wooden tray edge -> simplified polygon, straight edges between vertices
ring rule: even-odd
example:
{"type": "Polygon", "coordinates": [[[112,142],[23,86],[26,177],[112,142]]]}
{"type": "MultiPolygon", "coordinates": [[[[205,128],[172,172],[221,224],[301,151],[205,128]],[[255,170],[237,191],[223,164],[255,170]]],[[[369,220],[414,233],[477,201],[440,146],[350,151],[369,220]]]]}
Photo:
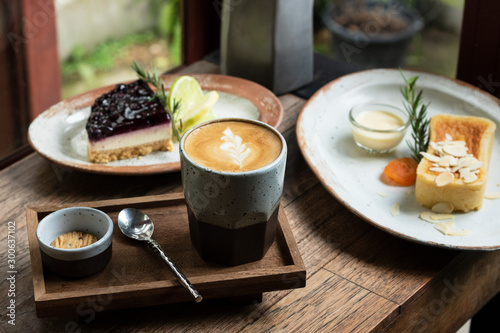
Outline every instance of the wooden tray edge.
{"type": "Polygon", "coordinates": [[[303,270],[304,275],[306,272],[306,268],[302,258],[296,241],[292,231],[285,212],[283,206],[281,206],[278,214],[279,228],[281,231],[287,245],[287,250],[288,248],[293,262],[297,269],[303,270]]]}
{"type": "MultiPolygon", "coordinates": [[[[46,292],[42,262],[36,234],[37,219],[39,213],[48,213],[62,208],[79,206],[84,207],[93,207],[99,209],[123,207],[139,204],[155,204],[162,205],[167,201],[173,204],[185,201],[183,192],[159,195],[116,199],[31,207],[26,209],[26,216],[28,228],[28,235],[36,312],[38,317],[44,317],[55,316],[67,313],[78,313],[78,308],[87,304],[89,299],[98,299],[103,296],[108,296],[115,300],[105,307],[105,311],[128,308],[127,303],[118,301],[125,296],[130,297],[131,293],[137,293],[143,295],[144,292],[153,293],[157,296],[163,295],[154,283],[127,285],[128,288],[118,287],[106,288],[106,293],[92,293],[84,292],[78,297],[64,298],[64,293],[50,294],[46,292]],[[77,307],[72,303],[78,302],[77,307]]],[[[277,290],[295,289],[305,287],[306,281],[306,269],[302,259],[284,211],[280,206],[278,222],[278,232],[285,242],[292,264],[279,267],[273,274],[261,275],[258,269],[234,274],[232,279],[224,281],[233,284],[248,280],[252,281],[253,287],[245,290],[238,294],[231,292],[224,296],[211,297],[210,293],[203,294],[205,299],[240,296],[277,290]],[[242,275],[235,279],[234,275],[242,275]],[[280,279],[281,283],[275,282],[280,279]]],[[[168,303],[163,299],[157,302],[151,302],[135,305],[140,306],[176,303],[190,300],[181,286],[175,288],[165,286],[159,288],[168,289],[168,303]]],[[[207,285],[214,282],[224,280],[223,275],[213,274],[212,281],[207,282],[206,277],[196,277],[190,278],[191,282],[197,285],[200,290],[204,289],[203,284],[207,285]],[[199,279],[204,279],[205,283],[197,283],[199,279]]],[[[261,269],[265,272],[270,269],[261,269]]]]}
{"type": "Polygon", "coordinates": [[[28,238],[29,248],[33,282],[35,303],[45,294],[46,290],[45,285],[45,281],[43,277],[43,269],[41,256],[36,235],[36,229],[37,225],[38,213],[35,209],[28,208],[26,211],[26,222],[28,230],[28,238]]]}

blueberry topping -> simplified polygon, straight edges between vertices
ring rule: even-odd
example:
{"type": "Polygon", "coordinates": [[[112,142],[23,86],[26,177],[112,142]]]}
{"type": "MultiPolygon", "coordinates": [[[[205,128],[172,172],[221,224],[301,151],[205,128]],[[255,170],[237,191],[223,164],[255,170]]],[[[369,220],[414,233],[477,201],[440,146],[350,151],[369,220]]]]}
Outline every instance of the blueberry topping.
{"type": "Polygon", "coordinates": [[[114,89],[96,99],[91,108],[91,113],[86,124],[86,128],[89,139],[95,141],[113,135],[170,122],[170,117],[157,97],[153,98],[154,93],[145,81],[138,80],[129,84],[117,84],[114,89]]]}

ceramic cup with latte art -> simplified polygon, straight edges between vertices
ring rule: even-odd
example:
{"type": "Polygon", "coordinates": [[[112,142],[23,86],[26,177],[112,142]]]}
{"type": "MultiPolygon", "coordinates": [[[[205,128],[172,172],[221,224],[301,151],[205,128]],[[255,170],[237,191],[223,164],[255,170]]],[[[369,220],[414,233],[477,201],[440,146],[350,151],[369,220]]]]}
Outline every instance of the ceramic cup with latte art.
{"type": "Polygon", "coordinates": [[[184,193],[186,198],[191,239],[198,252],[203,259],[233,266],[262,259],[274,241],[279,207],[283,188],[287,149],[285,140],[276,129],[260,121],[235,118],[215,120],[203,123],[189,130],[180,141],[181,173],[184,193]]]}

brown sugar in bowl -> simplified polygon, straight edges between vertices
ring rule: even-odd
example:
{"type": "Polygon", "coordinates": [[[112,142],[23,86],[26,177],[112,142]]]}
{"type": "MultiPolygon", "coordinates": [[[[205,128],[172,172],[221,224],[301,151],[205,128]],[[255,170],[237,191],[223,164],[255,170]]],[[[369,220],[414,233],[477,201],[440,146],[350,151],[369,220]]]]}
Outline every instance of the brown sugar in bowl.
{"type": "Polygon", "coordinates": [[[36,234],[40,249],[42,260],[44,267],[56,274],[61,276],[73,278],[79,278],[92,275],[104,269],[111,259],[112,249],[112,243],[113,223],[109,216],[103,212],[94,208],[84,207],[70,207],[53,212],[42,219],[38,225],[36,234]],[[95,236],[98,240],[90,245],[79,248],[71,249],[58,248],[52,245],[53,241],[59,236],[74,231],[81,231],[95,236]]]}

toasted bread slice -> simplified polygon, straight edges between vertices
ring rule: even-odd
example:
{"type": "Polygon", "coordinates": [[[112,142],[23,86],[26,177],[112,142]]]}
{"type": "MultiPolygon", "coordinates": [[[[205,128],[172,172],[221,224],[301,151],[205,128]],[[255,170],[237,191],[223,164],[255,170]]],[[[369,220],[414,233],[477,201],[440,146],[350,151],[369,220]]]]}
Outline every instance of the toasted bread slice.
{"type": "Polygon", "coordinates": [[[435,179],[443,173],[439,168],[443,169],[441,165],[423,157],[418,166],[415,194],[418,202],[425,207],[430,208],[439,202],[448,202],[452,204],[455,211],[467,212],[473,210],[477,210],[482,206],[485,190],[490,159],[493,145],[496,126],[492,121],[484,118],[468,116],[439,115],[431,118],[429,133],[430,144],[427,153],[438,156],[440,152],[435,148],[451,141],[464,141],[468,153],[480,162],[474,174],[477,179],[473,180],[465,180],[456,167],[448,167],[446,172],[451,179],[441,183],[435,179]]]}

